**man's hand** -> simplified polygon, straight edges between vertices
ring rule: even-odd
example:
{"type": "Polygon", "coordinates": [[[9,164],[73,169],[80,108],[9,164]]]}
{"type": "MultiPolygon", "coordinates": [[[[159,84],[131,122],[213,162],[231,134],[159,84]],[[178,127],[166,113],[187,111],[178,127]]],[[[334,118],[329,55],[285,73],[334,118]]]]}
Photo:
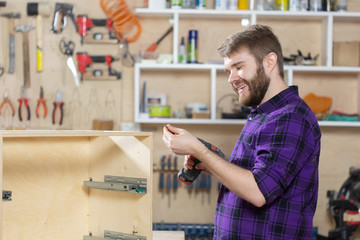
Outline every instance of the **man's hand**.
{"type": "Polygon", "coordinates": [[[177,155],[191,155],[197,158],[200,158],[202,153],[203,153],[208,150],[207,149],[196,137],[192,135],[187,131],[185,129],[177,128],[169,124],[163,128],[163,136],[162,138],[164,143],[170,150],[172,152],[177,155]]]}
{"type": "MultiPolygon", "coordinates": [[[[194,163],[194,159],[196,158],[190,155],[186,155],[184,159],[184,168],[188,170],[189,169],[193,169],[194,163]]],[[[201,162],[197,164],[195,168],[197,169],[201,169],[203,173],[210,174],[211,174],[204,166],[201,162]]]]}

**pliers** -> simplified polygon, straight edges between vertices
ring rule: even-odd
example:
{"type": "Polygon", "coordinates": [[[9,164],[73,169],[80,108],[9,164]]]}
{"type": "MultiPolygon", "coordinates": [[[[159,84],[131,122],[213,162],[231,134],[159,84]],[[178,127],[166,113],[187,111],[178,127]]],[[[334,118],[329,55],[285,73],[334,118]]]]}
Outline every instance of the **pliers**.
{"type": "Polygon", "coordinates": [[[17,101],[19,101],[19,110],[18,108],[19,120],[22,121],[23,121],[22,112],[22,108],[23,102],[26,108],[27,114],[27,119],[29,122],[31,118],[29,102],[27,98],[26,99],[25,89],[22,85],[21,90],[21,98],[17,101]]]}
{"type": "Polygon", "coordinates": [[[8,96],[8,92],[6,91],[5,90],[3,102],[1,103],[0,108],[0,115],[2,114],[2,110],[6,103],[8,106],[9,104],[10,110],[11,108],[12,118],[15,114],[15,110],[8,96]]]}
{"type": "Polygon", "coordinates": [[[44,91],[42,85],[40,88],[40,96],[38,100],[37,99],[36,115],[38,119],[40,116],[40,110],[42,104],[43,107],[43,118],[45,118],[47,114],[47,108],[44,96],[44,91]]]}
{"type": "Polygon", "coordinates": [[[59,109],[60,116],[59,123],[61,125],[62,125],[63,117],[63,106],[64,104],[62,100],[62,94],[61,90],[58,89],[56,92],[56,94],[55,101],[53,103],[54,107],[52,115],[52,123],[55,124],[56,122],[56,110],[59,109]]]}

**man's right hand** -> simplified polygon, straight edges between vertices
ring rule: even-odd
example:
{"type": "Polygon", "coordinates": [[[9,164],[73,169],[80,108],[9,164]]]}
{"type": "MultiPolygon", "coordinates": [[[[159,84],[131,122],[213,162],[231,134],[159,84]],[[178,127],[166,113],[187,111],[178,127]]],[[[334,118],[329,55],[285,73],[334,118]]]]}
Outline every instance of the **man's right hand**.
{"type": "MultiPolygon", "coordinates": [[[[185,155],[184,162],[184,168],[188,170],[189,169],[193,169],[194,165],[194,159],[196,158],[190,155],[185,155]]],[[[211,174],[203,165],[201,162],[197,164],[195,168],[197,169],[201,169],[203,173],[210,174],[211,174]]]]}

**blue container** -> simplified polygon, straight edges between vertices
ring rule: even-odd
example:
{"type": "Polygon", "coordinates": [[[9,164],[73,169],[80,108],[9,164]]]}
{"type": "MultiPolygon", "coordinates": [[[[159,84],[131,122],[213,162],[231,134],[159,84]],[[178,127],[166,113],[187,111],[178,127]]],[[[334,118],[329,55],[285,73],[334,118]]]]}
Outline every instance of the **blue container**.
{"type": "Polygon", "coordinates": [[[196,30],[189,30],[188,39],[188,63],[198,63],[197,45],[198,39],[198,31],[196,30]]]}

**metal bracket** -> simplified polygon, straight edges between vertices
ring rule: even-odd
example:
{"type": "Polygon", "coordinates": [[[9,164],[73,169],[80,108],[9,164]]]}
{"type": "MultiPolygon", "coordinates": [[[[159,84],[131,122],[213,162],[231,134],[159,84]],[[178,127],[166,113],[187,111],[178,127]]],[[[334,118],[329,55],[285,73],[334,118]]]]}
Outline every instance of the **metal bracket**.
{"type": "Polygon", "coordinates": [[[123,191],[128,192],[140,194],[144,194],[147,193],[147,179],[143,178],[131,178],[127,177],[113,176],[105,175],[104,180],[104,182],[100,182],[92,181],[91,177],[89,181],[84,181],[84,186],[91,188],[93,188],[107,190],[123,191]]]}
{"type": "Polygon", "coordinates": [[[100,237],[92,236],[91,232],[88,236],[83,236],[83,240],[107,240],[111,239],[116,240],[146,240],[146,237],[142,236],[139,236],[128,234],[117,232],[116,232],[105,230],[104,233],[104,238],[100,237]]]}
{"type": "Polygon", "coordinates": [[[10,201],[12,200],[11,196],[12,198],[12,192],[10,191],[3,190],[2,193],[2,201],[10,201]]]}

